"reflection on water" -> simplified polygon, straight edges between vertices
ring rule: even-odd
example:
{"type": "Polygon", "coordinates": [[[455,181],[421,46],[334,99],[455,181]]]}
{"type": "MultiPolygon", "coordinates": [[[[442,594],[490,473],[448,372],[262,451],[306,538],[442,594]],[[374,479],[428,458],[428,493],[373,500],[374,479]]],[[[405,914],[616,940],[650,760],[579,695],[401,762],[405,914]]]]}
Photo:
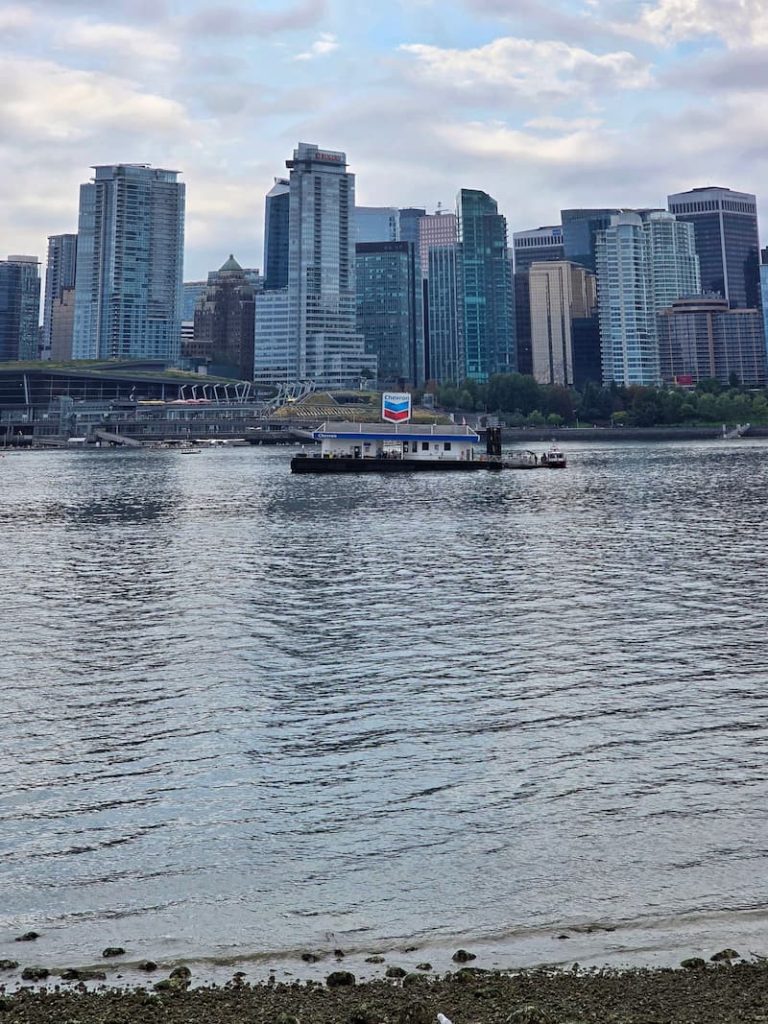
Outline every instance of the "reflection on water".
{"type": "Polygon", "coordinates": [[[757,442],[573,447],[568,472],[434,475],[392,478],[291,477],[285,450],[212,450],[193,460],[168,452],[22,453],[0,462],[0,558],[4,612],[0,764],[0,941],[34,924],[51,955],[86,957],[114,936],[143,950],[192,956],[293,949],[334,938],[358,949],[407,938],[532,936],[594,920],[626,927],[765,907],[767,855],[764,533],[768,448],[757,442]]]}

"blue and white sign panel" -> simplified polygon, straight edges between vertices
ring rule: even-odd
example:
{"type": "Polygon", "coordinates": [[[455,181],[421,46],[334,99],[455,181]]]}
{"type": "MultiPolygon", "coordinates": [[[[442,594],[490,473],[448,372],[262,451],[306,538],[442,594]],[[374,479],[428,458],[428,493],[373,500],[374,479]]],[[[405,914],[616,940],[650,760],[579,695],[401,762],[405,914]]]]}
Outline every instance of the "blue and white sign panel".
{"type": "Polygon", "coordinates": [[[408,393],[383,393],[382,398],[382,419],[386,421],[398,423],[405,423],[409,421],[411,417],[411,395],[408,393]]]}

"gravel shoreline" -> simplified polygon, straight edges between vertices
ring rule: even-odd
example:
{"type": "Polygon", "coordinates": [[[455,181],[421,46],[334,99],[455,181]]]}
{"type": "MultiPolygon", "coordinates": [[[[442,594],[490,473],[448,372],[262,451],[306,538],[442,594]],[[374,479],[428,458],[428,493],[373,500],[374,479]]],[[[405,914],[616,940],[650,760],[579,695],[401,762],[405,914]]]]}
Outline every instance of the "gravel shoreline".
{"type": "Polygon", "coordinates": [[[439,1011],[455,1024],[759,1024],[768,1023],[768,962],[710,963],[693,961],[688,968],[532,970],[511,973],[464,968],[440,977],[410,974],[403,978],[352,983],[341,971],[338,986],[313,982],[250,984],[239,974],[222,987],[187,988],[189,981],[183,974],[158,992],[150,988],[87,990],[82,982],[72,986],[51,982],[45,987],[0,994],[0,1024],[210,1024],[434,1024],[439,1011]]]}

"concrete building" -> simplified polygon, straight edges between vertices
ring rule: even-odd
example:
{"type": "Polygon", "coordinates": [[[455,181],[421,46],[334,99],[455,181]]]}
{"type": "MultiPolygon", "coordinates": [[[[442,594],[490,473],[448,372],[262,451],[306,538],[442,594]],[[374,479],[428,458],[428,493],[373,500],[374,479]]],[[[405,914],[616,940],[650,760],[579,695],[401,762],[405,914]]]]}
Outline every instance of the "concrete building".
{"type": "Polygon", "coordinates": [[[517,356],[514,339],[514,305],[512,269],[508,254],[506,218],[499,214],[496,201],[484,191],[463,188],[459,193],[457,205],[461,254],[464,351],[467,377],[485,383],[493,374],[514,372],[517,368],[517,356]]]}
{"type": "Polygon", "coordinates": [[[581,266],[564,261],[531,263],[529,273],[533,375],[540,384],[574,385],[575,381],[574,322],[580,320],[593,320],[597,305],[595,276],[581,266]]]}
{"type": "Polygon", "coordinates": [[[179,358],[183,259],[185,186],[178,181],[178,173],[141,164],[120,164],[95,167],[94,179],[80,188],[73,358],[78,359],[119,358],[157,358],[173,362],[179,358]]]}
{"type": "Polygon", "coordinates": [[[48,359],[69,360],[72,356],[72,339],[74,299],[68,296],[67,301],[62,301],[63,292],[75,289],[77,245],[77,234],[49,235],[48,242],[43,309],[43,336],[41,358],[48,359]],[[55,328],[57,356],[53,357],[54,308],[57,310],[59,321],[55,328]],[[69,337],[65,336],[68,329],[69,337]]]}
{"type": "Polygon", "coordinates": [[[399,390],[424,383],[422,318],[421,309],[421,273],[416,263],[414,245],[404,241],[357,243],[356,250],[357,328],[365,339],[366,352],[378,358],[378,387],[399,390]]]}
{"type": "Polygon", "coordinates": [[[252,381],[254,372],[254,340],[255,290],[237,261],[231,254],[219,270],[209,273],[205,294],[196,306],[194,314],[194,339],[195,353],[201,355],[206,350],[211,363],[211,373],[252,381]]]}
{"type": "Polygon", "coordinates": [[[47,357],[54,362],[66,362],[72,360],[72,345],[74,328],[75,308],[75,287],[61,289],[52,304],[50,312],[50,328],[47,357]]]}
{"type": "Polygon", "coordinates": [[[756,198],[753,194],[743,193],[720,187],[705,187],[671,195],[668,199],[669,210],[681,221],[690,223],[694,226],[696,251],[699,258],[702,288],[705,292],[721,294],[731,306],[741,308],[757,308],[759,304],[759,245],[756,198]]]}
{"type": "Polygon", "coordinates": [[[400,240],[400,224],[399,220],[400,212],[398,208],[390,207],[371,207],[355,206],[354,216],[356,233],[355,239],[356,243],[394,242],[400,240]]]}
{"type": "Polygon", "coordinates": [[[603,383],[656,386],[661,382],[657,328],[657,313],[679,298],[700,293],[700,280],[692,225],[678,222],[669,212],[644,211],[614,215],[609,227],[597,235],[597,253],[598,301],[602,355],[603,383]]]}
{"type": "Polygon", "coordinates": [[[449,246],[458,243],[458,220],[456,214],[438,210],[434,215],[426,215],[419,220],[419,259],[423,276],[427,278],[429,267],[429,250],[435,246],[449,246]]]}
{"type": "Polygon", "coordinates": [[[746,387],[766,387],[766,355],[762,313],[756,309],[731,308],[726,299],[707,295],[678,300],[659,314],[659,344],[661,375],[663,383],[671,385],[694,386],[704,379],[713,378],[727,385],[733,375],[746,387]]]}
{"type": "Polygon", "coordinates": [[[531,318],[528,271],[532,263],[546,261],[561,261],[565,258],[561,226],[553,225],[514,233],[513,238],[515,331],[518,372],[529,375],[533,374],[533,366],[531,328],[531,318]]]}
{"type": "Polygon", "coordinates": [[[37,360],[40,356],[39,325],[40,301],[40,273],[38,257],[22,255],[10,255],[6,261],[0,261],[0,361],[37,360]]]}
{"type": "Polygon", "coordinates": [[[288,288],[290,193],[289,181],[284,178],[275,178],[273,188],[266,194],[265,205],[264,267],[264,286],[267,291],[288,288]]]}
{"type": "Polygon", "coordinates": [[[298,379],[310,379],[323,388],[348,387],[376,381],[376,358],[365,353],[364,339],[356,327],[355,238],[355,178],[348,170],[344,152],[321,150],[315,145],[300,143],[287,165],[290,171],[289,258],[288,288],[292,342],[297,355],[290,360],[298,368],[298,379]]]}

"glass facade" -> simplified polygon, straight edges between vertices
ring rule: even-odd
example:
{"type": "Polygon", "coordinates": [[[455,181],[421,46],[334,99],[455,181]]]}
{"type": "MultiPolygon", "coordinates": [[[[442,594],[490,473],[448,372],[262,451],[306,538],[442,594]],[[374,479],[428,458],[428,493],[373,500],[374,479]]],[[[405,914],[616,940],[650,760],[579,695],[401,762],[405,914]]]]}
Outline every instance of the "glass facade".
{"type": "Polygon", "coordinates": [[[37,258],[29,256],[12,256],[6,261],[0,261],[0,361],[35,360],[39,358],[40,275],[37,258]]]}
{"type": "Polygon", "coordinates": [[[93,181],[81,186],[76,281],[76,295],[73,355],[75,359],[154,358],[173,363],[179,360],[183,261],[185,186],[177,181],[178,173],[141,164],[122,164],[96,167],[93,181]]]}
{"type": "Polygon", "coordinates": [[[421,300],[421,278],[416,263],[413,243],[401,242],[359,243],[356,248],[357,302],[357,328],[365,339],[366,352],[378,358],[378,381],[380,387],[400,388],[417,385],[424,382],[421,300]]]}
{"type": "Polygon", "coordinates": [[[596,250],[598,233],[608,228],[612,217],[622,212],[619,208],[605,208],[601,209],[571,209],[561,211],[561,217],[564,259],[583,266],[592,272],[596,272],[596,250]]]}
{"type": "Polygon", "coordinates": [[[276,178],[273,187],[267,194],[265,202],[264,271],[264,287],[268,290],[282,289],[288,287],[290,185],[287,179],[276,178]]]}
{"type": "Polygon", "coordinates": [[[698,259],[695,253],[693,229],[690,225],[677,222],[671,214],[653,211],[646,213],[625,213],[614,216],[609,227],[598,235],[597,250],[598,304],[602,354],[603,383],[655,386],[661,382],[657,328],[657,313],[676,299],[697,294],[700,290],[698,259]]]}
{"type": "Polygon", "coordinates": [[[514,340],[514,306],[512,266],[508,256],[506,219],[498,213],[497,202],[480,190],[461,189],[458,199],[459,234],[462,253],[461,269],[464,351],[467,377],[484,383],[492,374],[514,372],[517,368],[517,356],[514,340]]]}
{"type": "MultiPolygon", "coordinates": [[[[62,309],[62,293],[75,287],[76,258],[77,254],[77,234],[61,234],[49,236],[46,269],[43,314],[42,358],[47,359],[52,358],[53,340],[53,316],[54,306],[62,309]]],[[[71,358],[71,336],[67,345],[63,334],[64,324],[60,323],[57,332],[57,358],[71,358]],[[62,350],[68,353],[62,356],[62,350]]]]}
{"type": "Polygon", "coordinates": [[[441,383],[458,383],[466,378],[466,364],[464,355],[461,250],[458,244],[430,247],[427,284],[428,306],[428,350],[429,378],[441,383]]]}
{"type": "Polygon", "coordinates": [[[535,262],[561,261],[565,258],[561,226],[557,225],[513,233],[514,284],[515,332],[518,372],[533,375],[530,302],[528,272],[531,264],[535,262]]]}
{"type": "Polygon", "coordinates": [[[700,262],[702,288],[704,292],[718,294],[729,301],[730,306],[738,308],[759,308],[759,244],[756,199],[754,195],[715,187],[697,189],[668,196],[669,209],[679,220],[694,224],[696,249],[700,262]]]}
{"type": "Polygon", "coordinates": [[[355,241],[359,243],[392,242],[400,240],[400,225],[399,218],[400,214],[398,208],[382,207],[364,207],[356,206],[355,211],[355,224],[356,234],[355,241]]]}
{"type": "Polygon", "coordinates": [[[400,208],[399,213],[400,234],[399,236],[400,240],[412,243],[417,253],[419,253],[419,226],[421,218],[426,216],[426,210],[421,208],[400,208]]]}
{"type": "Polygon", "coordinates": [[[194,282],[184,282],[182,288],[182,311],[181,316],[182,322],[188,322],[193,320],[196,306],[199,300],[205,293],[207,285],[207,281],[196,281],[194,282]]]}
{"type": "Polygon", "coordinates": [[[346,155],[341,152],[320,150],[317,146],[300,143],[287,165],[290,171],[289,257],[288,289],[293,342],[296,348],[297,379],[312,379],[321,387],[346,387],[376,380],[376,358],[365,353],[364,340],[356,328],[357,309],[355,251],[355,176],[347,172],[346,155]]]}

